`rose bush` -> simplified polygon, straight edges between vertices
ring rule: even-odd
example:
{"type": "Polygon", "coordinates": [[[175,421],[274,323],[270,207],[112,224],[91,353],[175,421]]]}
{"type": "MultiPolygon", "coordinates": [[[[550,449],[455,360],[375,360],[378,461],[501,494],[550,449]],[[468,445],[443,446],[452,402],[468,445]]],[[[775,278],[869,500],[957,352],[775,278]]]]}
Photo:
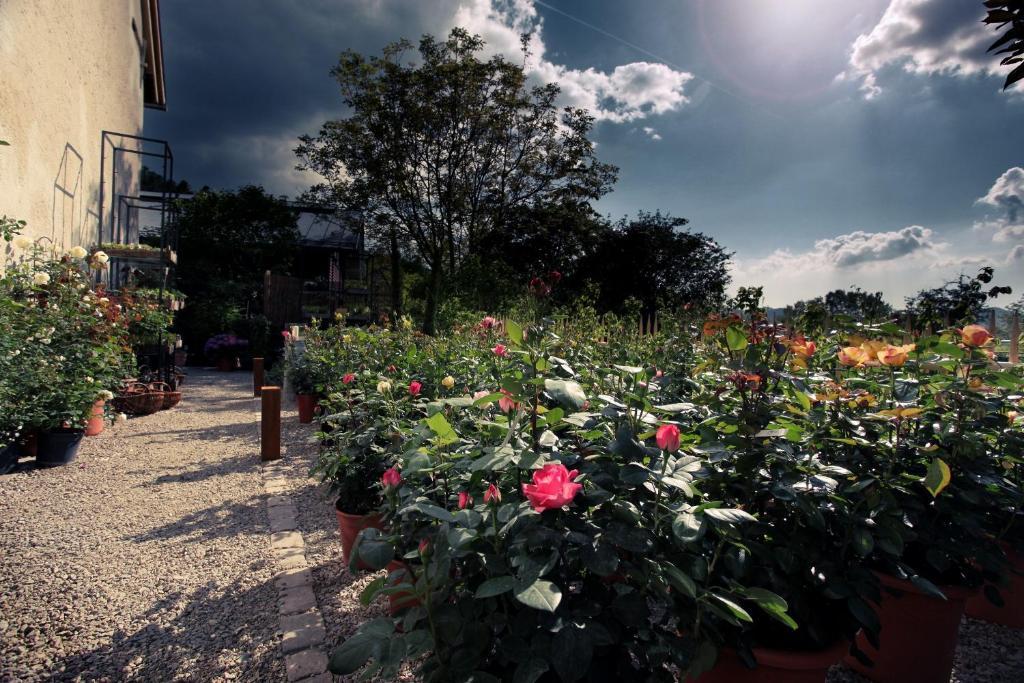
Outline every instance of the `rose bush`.
{"type": "Polygon", "coordinates": [[[94,402],[111,394],[134,369],[130,332],[121,307],[112,301],[101,287],[93,288],[89,262],[80,257],[82,249],[61,254],[32,241],[15,253],[0,281],[0,325],[5,330],[0,346],[0,396],[3,403],[0,425],[4,438],[11,441],[27,430],[80,429],[90,414],[94,402]]]}
{"type": "Polygon", "coordinates": [[[859,632],[877,636],[878,571],[894,574],[938,595],[946,585],[999,584],[1005,569],[997,539],[1018,543],[1020,497],[1020,372],[992,366],[983,335],[967,328],[907,341],[893,324],[849,329],[818,339],[729,313],[698,324],[640,337],[625,325],[543,321],[526,327],[489,318],[435,338],[401,329],[310,329],[305,348],[326,407],[318,472],[363,512],[379,511],[386,528],[363,531],[351,563],[392,570],[369,585],[362,599],[403,596],[401,613],[366,624],[336,651],[330,666],[340,674],[366,669],[391,676],[405,660],[419,660],[426,680],[672,680],[710,668],[725,647],[752,665],[754,647],[818,651],[859,632]]]}

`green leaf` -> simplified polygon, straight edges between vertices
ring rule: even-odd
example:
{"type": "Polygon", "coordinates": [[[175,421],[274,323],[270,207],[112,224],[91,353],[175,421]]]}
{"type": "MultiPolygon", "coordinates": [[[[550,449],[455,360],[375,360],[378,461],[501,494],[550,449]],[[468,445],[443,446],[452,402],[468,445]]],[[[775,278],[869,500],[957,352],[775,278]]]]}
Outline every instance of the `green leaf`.
{"type": "Polygon", "coordinates": [[[798,624],[787,614],[788,604],[785,599],[773,592],[759,587],[745,588],[745,593],[747,598],[753,600],[764,611],[772,617],[794,630],[798,629],[798,624]]]}
{"type": "Polygon", "coordinates": [[[582,387],[577,382],[570,380],[566,380],[546,379],[544,382],[545,390],[557,401],[564,407],[572,411],[576,411],[582,409],[587,399],[582,387]]]}
{"type": "Polygon", "coordinates": [[[547,580],[539,579],[515,592],[515,598],[524,605],[543,611],[554,612],[560,603],[562,595],[558,586],[547,580]]]}
{"type": "Polygon", "coordinates": [[[617,364],[612,366],[614,368],[625,373],[634,375],[642,372],[644,368],[636,366],[618,365],[617,364]]]}
{"type": "Polygon", "coordinates": [[[749,522],[755,522],[757,518],[742,510],[734,508],[709,508],[704,510],[705,515],[714,521],[735,524],[749,522]]]}
{"type": "Polygon", "coordinates": [[[554,660],[555,669],[563,682],[570,683],[576,681],[587,675],[590,669],[593,655],[593,644],[589,631],[569,623],[559,630],[552,639],[552,651],[557,654],[554,660]]]}
{"type": "Polygon", "coordinates": [[[353,636],[348,639],[332,653],[328,666],[331,672],[338,675],[347,675],[358,671],[371,657],[380,652],[385,641],[393,634],[395,626],[390,618],[377,618],[365,623],[353,636]]]}
{"type": "Polygon", "coordinates": [[[478,599],[493,597],[509,591],[513,588],[515,581],[512,576],[501,576],[485,580],[475,592],[475,597],[478,599]]]}
{"type": "Polygon", "coordinates": [[[728,348],[732,351],[742,351],[748,347],[748,342],[746,333],[742,327],[733,325],[726,329],[726,340],[728,348]]]}
{"type": "Polygon", "coordinates": [[[455,521],[454,516],[448,510],[432,504],[421,501],[411,504],[401,512],[412,511],[417,511],[423,514],[438,520],[446,522],[451,522],[455,521]]]}
{"type": "Polygon", "coordinates": [[[360,594],[359,598],[361,605],[368,606],[373,600],[379,591],[383,589],[386,585],[386,577],[382,576],[376,578],[367,585],[360,594]]]}
{"type": "Polygon", "coordinates": [[[701,538],[704,534],[705,526],[703,515],[699,515],[689,512],[680,512],[672,522],[672,529],[678,539],[685,543],[695,542],[701,538]]]}
{"type": "Polygon", "coordinates": [[[693,580],[689,576],[673,565],[665,563],[662,568],[665,575],[669,582],[677,591],[690,598],[696,598],[696,586],[693,580]]]}
{"type": "Polygon", "coordinates": [[[753,622],[751,615],[738,604],[732,600],[718,593],[711,592],[707,594],[727,609],[733,616],[742,621],[753,622]]]}
{"type": "Polygon", "coordinates": [[[439,445],[446,445],[458,441],[458,436],[445,417],[442,413],[438,412],[424,420],[427,425],[435,435],[435,442],[439,445]]]}
{"type": "Polygon", "coordinates": [[[866,557],[870,555],[874,548],[874,540],[872,534],[864,528],[856,528],[853,533],[853,546],[858,555],[862,557],[866,557]]]}
{"type": "Polygon", "coordinates": [[[511,342],[517,346],[521,346],[524,340],[523,329],[518,323],[510,320],[505,320],[505,328],[511,342]]]}
{"type": "Polygon", "coordinates": [[[358,566],[357,559],[362,561],[372,569],[383,569],[394,557],[394,546],[382,539],[380,530],[369,528],[359,532],[349,563],[350,569],[358,566]]]}
{"type": "Polygon", "coordinates": [[[545,673],[549,670],[549,665],[545,660],[535,657],[520,663],[516,669],[513,678],[512,683],[535,683],[545,673]]]}
{"type": "Polygon", "coordinates": [[[924,479],[924,485],[933,497],[937,497],[942,490],[948,486],[951,480],[951,471],[947,464],[940,458],[933,458],[928,468],[927,473],[924,479]]]}

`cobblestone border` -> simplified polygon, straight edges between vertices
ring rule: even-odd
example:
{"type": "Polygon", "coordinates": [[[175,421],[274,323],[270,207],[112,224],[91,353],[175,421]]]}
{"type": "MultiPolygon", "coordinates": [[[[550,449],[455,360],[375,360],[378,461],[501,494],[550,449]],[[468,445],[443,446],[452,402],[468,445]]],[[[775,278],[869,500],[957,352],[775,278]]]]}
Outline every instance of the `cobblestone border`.
{"type": "Polygon", "coordinates": [[[297,520],[297,510],[288,493],[290,488],[282,466],[283,460],[260,463],[270,529],[270,546],[279,570],[275,578],[278,594],[277,603],[281,651],[283,652],[288,683],[329,683],[335,679],[326,669],[328,660],[325,651],[326,630],[312,587],[312,573],[306,562],[304,541],[297,520]]]}

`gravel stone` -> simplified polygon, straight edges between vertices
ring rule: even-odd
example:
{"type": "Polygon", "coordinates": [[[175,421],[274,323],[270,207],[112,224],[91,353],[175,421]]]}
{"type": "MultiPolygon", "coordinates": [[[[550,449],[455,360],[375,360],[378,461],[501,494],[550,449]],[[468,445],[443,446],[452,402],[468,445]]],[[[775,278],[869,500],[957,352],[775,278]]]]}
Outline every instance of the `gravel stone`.
{"type": "Polygon", "coordinates": [[[287,681],[298,681],[323,673],[327,664],[327,657],[323,652],[317,649],[307,649],[286,656],[287,681]]]}
{"type": "Polygon", "coordinates": [[[108,426],[102,435],[84,439],[77,461],[62,467],[36,470],[24,459],[15,473],[0,476],[0,681],[283,681],[287,672],[278,644],[277,567],[268,546],[267,501],[260,475],[257,403],[252,399],[249,374],[190,370],[182,402],[174,409],[108,426]]]}

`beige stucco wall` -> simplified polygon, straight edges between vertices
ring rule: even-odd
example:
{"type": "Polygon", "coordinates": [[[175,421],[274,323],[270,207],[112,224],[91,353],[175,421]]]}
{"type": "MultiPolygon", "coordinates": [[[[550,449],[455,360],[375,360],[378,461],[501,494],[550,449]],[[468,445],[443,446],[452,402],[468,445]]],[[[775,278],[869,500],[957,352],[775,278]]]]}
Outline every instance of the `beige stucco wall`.
{"type": "MultiPolygon", "coordinates": [[[[101,134],[102,130],[141,135],[143,118],[141,6],[139,0],[0,0],[0,138],[11,146],[0,146],[0,213],[28,221],[26,234],[34,238],[47,236],[59,246],[90,245],[97,243],[99,215],[101,134]]],[[[141,166],[136,155],[119,154],[117,191],[137,194],[138,171],[141,166]]],[[[105,226],[110,222],[109,165],[106,171],[105,226]]],[[[121,146],[136,145],[126,139],[121,146]]]]}

